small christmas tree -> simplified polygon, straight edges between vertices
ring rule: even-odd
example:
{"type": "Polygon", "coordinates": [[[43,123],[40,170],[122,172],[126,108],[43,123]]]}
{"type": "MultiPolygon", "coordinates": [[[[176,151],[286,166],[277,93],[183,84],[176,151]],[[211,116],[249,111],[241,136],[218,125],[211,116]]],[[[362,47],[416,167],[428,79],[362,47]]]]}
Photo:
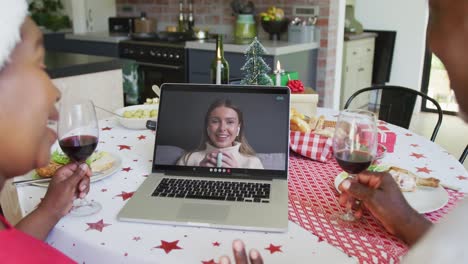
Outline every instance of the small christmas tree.
{"type": "Polygon", "coordinates": [[[265,62],[261,56],[266,54],[266,51],[262,44],[255,38],[251,44],[250,44],[245,53],[246,59],[246,63],[242,66],[241,70],[244,74],[244,78],[240,81],[242,85],[273,85],[271,78],[266,74],[272,70],[265,62]]]}

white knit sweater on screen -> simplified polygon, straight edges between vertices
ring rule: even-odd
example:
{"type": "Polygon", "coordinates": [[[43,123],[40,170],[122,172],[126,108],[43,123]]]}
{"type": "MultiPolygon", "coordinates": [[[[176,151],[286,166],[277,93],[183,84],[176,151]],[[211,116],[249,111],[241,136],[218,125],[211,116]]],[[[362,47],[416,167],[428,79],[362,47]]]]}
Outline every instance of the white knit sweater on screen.
{"type": "Polygon", "coordinates": [[[262,169],[264,168],[259,158],[255,156],[248,156],[240,153],[239,149],[241,145],[240,143],[236,141],[233,146],[224,148],[217,148],[206,142],[206,149],[201,151],[193,152],[188,159],[187,163],[184,162],[184,158],[179,159],[176,165],[195,166],[199,166],[199,163],[204,159],[207,154],[217,150],[221,151],[225,153],[231,153],[237,162],[239,168],[258,169],[262,169]]]}

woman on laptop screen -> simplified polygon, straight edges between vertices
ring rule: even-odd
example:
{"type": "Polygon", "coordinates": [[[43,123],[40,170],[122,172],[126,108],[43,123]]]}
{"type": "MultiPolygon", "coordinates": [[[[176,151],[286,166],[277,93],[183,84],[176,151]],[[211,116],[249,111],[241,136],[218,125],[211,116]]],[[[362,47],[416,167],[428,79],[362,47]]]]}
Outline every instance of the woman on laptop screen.
{"type": "Polygon", "coordinates": [[[263,165],[253,149],[248,143],[244,133],[243,115],[239,108],[232,104],[230,100],[226,99],[219,99],[212,103],[208,109],[204,119],[204,129],[199,147],[194,151],[185,153],[177,162],[177,165],[211,167],[236,168],[263,169],[263,165]]]}

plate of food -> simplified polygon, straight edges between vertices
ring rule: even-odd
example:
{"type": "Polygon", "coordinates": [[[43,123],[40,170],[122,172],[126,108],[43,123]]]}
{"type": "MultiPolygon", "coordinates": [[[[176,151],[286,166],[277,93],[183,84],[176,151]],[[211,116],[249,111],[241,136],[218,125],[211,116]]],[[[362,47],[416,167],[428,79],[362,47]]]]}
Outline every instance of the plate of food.
{"type": "MultiPolygon", "coordinates": [[[[117,155],[108,152],[102,151],[96,151],[88,158],[86,162],[90,167],[93,173],[97,174],[90,177],[90,181],[94,182],[110,176],[116,172],[121,168],[122,163],[121,158],[117,155]]],[[[45,167],[39,168],[32,172],[32,179],[51,178],[59,168],[70,162],[70,159],[64,154],[57,150],[52,153],[50,163],[45,167]]],[[[43,187],[48,187],[49,182],[33,182],[32,185],[43,187]]]]}
{"type": "MultiPolygon", "coordinates": [[[[421,177],[408,170],[394,166],[384,165],[371,165],[368,170],[378,172],[388,171],[399,186],[404,196],[408,202],[414,209],[420,213],[427,213],[435,211],[441,208],[447,204],[449,200],[448,192],[440,185],[440,181],[435,178],[431,178],[421,177]]],[[[345,179],[349,176],[346,172],[342,172],[336,176],[334,181],[334,185],[337,191],[340,192],[338,187],[344,179],[345,179]]]]}
{"type": "Polygon", "coordinates": [[[137,105],[129,106],[122,108],[116,110],[115,113],[119,116],[118,119],[119,123],[123,126],[130,129],[146,129],[146,122],[149,120],[155,121],[157,120],[159,105],[157,104],[146,104],[142,105],[137,105]]]}

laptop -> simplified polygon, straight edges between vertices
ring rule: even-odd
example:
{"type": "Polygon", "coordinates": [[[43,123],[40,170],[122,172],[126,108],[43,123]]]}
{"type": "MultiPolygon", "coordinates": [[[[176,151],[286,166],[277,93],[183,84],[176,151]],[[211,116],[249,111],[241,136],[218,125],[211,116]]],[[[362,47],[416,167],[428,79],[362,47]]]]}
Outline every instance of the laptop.
{"type": "Polygon", "coordinates": [[[152,172],[118,214],[118,220],[125,221],[260,231],[281,232],[287,231],[288,223],[288,169],[289,147],[289,91],[288,87],[195,84],[162,84],[152,167],[152,172]]]}

